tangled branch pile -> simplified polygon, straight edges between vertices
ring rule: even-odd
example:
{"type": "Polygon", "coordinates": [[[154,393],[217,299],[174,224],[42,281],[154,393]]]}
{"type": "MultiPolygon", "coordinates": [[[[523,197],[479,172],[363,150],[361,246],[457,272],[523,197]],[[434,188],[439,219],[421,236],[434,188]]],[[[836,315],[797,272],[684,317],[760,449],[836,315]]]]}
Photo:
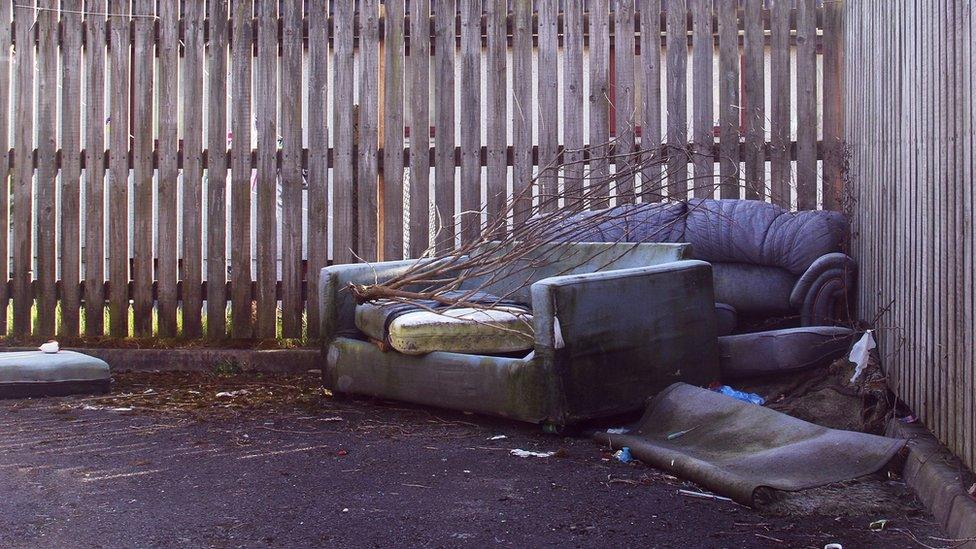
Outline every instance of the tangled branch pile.
{"type": "MultiPolygon", "coordinates": [[[[634,180],[639,174],[641,183],[640,195],[645,201],[666,202],[676,201],[674,197],[712,195],[716,187],[714,177],[687,177],[687,167],[699,154],[690,149],[665,145],[655,150],[613,154],[614,142],[565,152],[560,158],[576,159],[546,166],[511,198],[497,215],[487,216],[484,210],[460,213],[457,217],[470,216],[488,220],[480,234],[449,249],[430,248],[404,272],[390,279],[366,285],[350,285],[348,289],[359,303],[382,300],[410,303],[430,310],[432,304],[441,310],[454,307],[477,308],[491,307],[509,299],[511,294],[531,283],[538,268],[559,259],[558,254],[569,253],[567,248],[550,245],[554,243],[580,241],[609,222],[623,221],[629,209],[610,206],[610,190],[615,188],[618,204],[629,204],[635,201],[634,180]],[[492,296],[494,302],[472,299],[504,279],[510,294],[492,296]],[[618,166],[614,172],[606,173],[609,165],[618,166]],[[606,153],[595,161],[595,151],[606,153]],[[587,162],[590,170],[583,171],[587,162]]],[[[574,258],[577,267],[595,258],[574,258]]],[[[738,185],[738,176],[722,184],[738,185]]],[[[625,230],[620,241],[627,241],[625,230]]]]}

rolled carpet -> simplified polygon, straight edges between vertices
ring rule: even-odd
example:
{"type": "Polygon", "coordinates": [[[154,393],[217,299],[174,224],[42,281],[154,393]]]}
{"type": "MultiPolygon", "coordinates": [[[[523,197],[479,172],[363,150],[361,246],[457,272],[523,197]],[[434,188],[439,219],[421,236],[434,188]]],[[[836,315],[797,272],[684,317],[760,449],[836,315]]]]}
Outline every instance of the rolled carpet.
{"type": "Polygon", "coordinates": [[[675,383],[651,399],[646,412],[635,429],[625,434],[596,433],[593,438],[614,448],[629,447],[632,455],[643,462],[691,481],[742,504],[753,506],[755,490],[764,487],[786,491],[797,491],[869,475],[883,468],[905,444],[904,440],[826,428],[769,409],[684,383],[675,383]]]}

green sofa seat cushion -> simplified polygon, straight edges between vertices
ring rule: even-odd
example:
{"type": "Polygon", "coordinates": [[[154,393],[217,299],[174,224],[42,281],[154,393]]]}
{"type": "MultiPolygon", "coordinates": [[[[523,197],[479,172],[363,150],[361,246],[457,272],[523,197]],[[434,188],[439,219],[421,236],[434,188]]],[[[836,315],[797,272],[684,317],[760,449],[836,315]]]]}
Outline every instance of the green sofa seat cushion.
{"type": "Polygon", "coordinates": [[[512,305],[499,305],[483,308],[471,308],[461,307],[437,310],[416,309],[391,315],[389,310],[396,305],[380,303],[367,303],[356,307],[356,327],[370,338],[386,342],[395,350],[405,354],[417,355],[438,351],[484,354],[495,354],[515,352],[532,349],[534,343],[531,314],[524,308],[512,305]]]}

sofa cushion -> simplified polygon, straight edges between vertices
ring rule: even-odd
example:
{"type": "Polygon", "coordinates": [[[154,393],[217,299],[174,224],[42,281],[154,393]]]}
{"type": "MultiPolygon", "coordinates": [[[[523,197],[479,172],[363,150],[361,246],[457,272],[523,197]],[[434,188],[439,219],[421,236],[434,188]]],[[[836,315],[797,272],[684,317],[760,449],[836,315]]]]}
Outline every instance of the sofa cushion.
{"type": "Polygon", "coordinates": [[[99,393],[108,391],[110,381],[110,370],[108,364],[100,359],[72,351],[62,351],[55,353],[46,353],[39,351],[0,352],[0,398],[19,398],[39,396],[52,396],[79,393],[99,393]]]}
{"type": "Polygon", "coordinates": [[[534,343],[531,314],[518,307],[500,306],[486,309],[458,308],[435,312],[417,311],[399,316],[391,322],[388,329],[387,340],[392,348],[404,354],[423,354],[439,351],[473,354],[501,354],[532,349],[534,343]]]}
{"type": "Polygon", "coordinates": [[[693,199],[688,202],[684,228],[684,241],[691,243],[693,256],[704,261],[746,263],[783,268],[795,275],[800,275],[818,258],[828,253],[841,251],[848,234],[846,219],[841,213],[826,211],[811,211],[791,212],[772,204],[750,200],[733,200],[693,199]]]}
{"type": "Polygon", "coordinates": [[[825,365],[845,355],[852,345],[855,332],[849,328],[839,327],[802,327],[720,337],[719,341],[723,379],[733,379],[755,376],[786,373],[825,365]]]}
{"type": "Polygon", "coordinates": [[[778,206],[761,201],[730,199],[693,199],[686,202],[670,202],[624,205],[604,210],[582,212],[555,226],[553,233],[558,241],[647,242],[688,242],[692,244],[692,257],[706,261],[744,263],[782,268],[799,276],[818,258],[828,253],[841,251],[848,234],[847,219],[839,212],[819,211],[791,212],[778,206]]]}
{"type": "Polygon", "coordinates": [[[790,295],[797,277],[782,268],[738,263],[727,263],[717,262],[712,264],[715,296],[715,301],[728,304],[736,308],[738,312],[747,314],[780,315],[791,314],[790,295]]]}
{"type": "Polygon", "coordinates": [[[433,301],[410,303],[391,301],[367,302],[356,307],[355,321],[358,329],[372,339],[384,342],[394,349],[407,354],[423,354],[435,351],[490,354],[514,352],[532,348],[533,344],[530,309],[514,303],[500,301],[498,297],[482,292],[473,293],[450,292],[444,295],[463,296],[466,301],[485,304],[485,308],[447,307],[433,301]]]}

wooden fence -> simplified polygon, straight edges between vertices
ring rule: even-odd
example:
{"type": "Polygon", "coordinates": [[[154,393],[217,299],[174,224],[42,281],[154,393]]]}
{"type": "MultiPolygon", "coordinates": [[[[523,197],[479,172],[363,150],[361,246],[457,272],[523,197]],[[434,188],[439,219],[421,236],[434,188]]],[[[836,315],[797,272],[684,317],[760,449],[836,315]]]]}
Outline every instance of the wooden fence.
{"type": "MultiPolygon", "coordinates": [[[[455,228],[455,213],[487,207],[487,214],[501,211],[505,196],[525,188],[535,170],[566,150],[616,139],[624,149],[690,144],[713,158],[675,167],[723,184],[693,194],[765,199],[800,208],[839,206],[840,36],[835,7],[812,0],[558,0],[333,0],[1,0],[0,43],[12,45],[0,65],[0,113],[0,149],[11,151],[0,169],[11,180],[12,194],[0,197],[0,222],[12,228],[0,235],[0,266],[0,320],[6,333],[7,305],[12,300],[12,334],[109,336],[316,337],[316,286],[316,272],[327,264],[418,255],[436,235],[442,249],[479,231],[479,216],[468,216],[455,228]],[[431,232],[432,215],[445,226],[431,232]]],[[[616,201],[661,199],[659,193],[641,192],[640,177],[611,198],[616,201]]],[[[672,184],[665,195],[684,198],[689,191],[672,184]]]]}
{"type": "Polygon", "coordinates": [[[847,38],[847,138],[851,146],[850,182],[853,192],[854,252],[860,267],[858,308],[862,319],[876,324],[883,358],[895,390],[927,426],[971,467],[976,470],[976,381],[974,377],[974,247],[976,235],[973,224],[974,128],[973,67],[976,42],[973,31],[974,5],[968,0],[864,0],[847,3],[847,22],[852,31],[847,38]]]}

